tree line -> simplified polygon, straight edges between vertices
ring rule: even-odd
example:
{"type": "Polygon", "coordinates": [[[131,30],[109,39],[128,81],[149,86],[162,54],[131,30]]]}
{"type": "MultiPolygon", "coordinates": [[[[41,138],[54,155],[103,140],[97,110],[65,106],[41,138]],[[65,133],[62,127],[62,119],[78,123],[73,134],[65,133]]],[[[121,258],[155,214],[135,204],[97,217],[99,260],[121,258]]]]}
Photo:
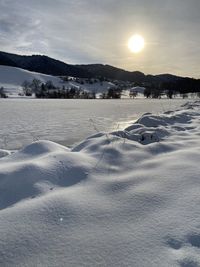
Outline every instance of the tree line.
{"type": "MultiPolygon", "coordinates": [[[[41,81],[37,79],[33,79],[33,81],[32,82],[24,81],[22,85],[24,95],[26,96],[30,96],[34,93],[37,99],[38,98],[54,98],[75,99],[95,99],[96,97],[96,92],[94,91],[90,92],[85,90],[80,89],[80,87],[72,86],[70,88],[66,88],[63,84],[62,88],[58,87],[55,86],[52,82],[53,81],[47,81],[46,83],[42,83],[41,81]]],[[[113,87],[108,89],[107,92],[102,93],[100,97],[103,99],[117,99],[121,98],[121,95],[122,89],[117,87],[113,87]]],[[[96,81],[89,81],[89,83],[95,83],[98,81],[94,80],[96,81]]]]}
{"type": "MultiPolygon", "coordinates": [[[[68,86],[67,89],[64,85],[61,87],[56,87],[52,81],[43,82],[38,79],[34,79],[30,82],[25,80],[22,84],[23,91],[23,95],[28,96],[32,96],[33,92],[37,98],[49,98],[82,99],[96,99],[96,94],[95,90],[91,92],[84,90],[79,86],[68,86]]],[[[178,95],[182,96],[182,98],[187,98],[189,93],[195,93],[200,98],[200,80],[189,78],[178,78],[172,81],[155,82],[149,83],[144,85],[143,83],[134,85],[145,87],[144,93],[144,97],[149,98],[161,98],[164,96],[170,99],[175,97],[178,95]]],[[[126,84],[119,81],[112,81],[115,85],[107,89],[107,91],[98,96],[103,99],[120,99],[122,95],[123,90],[130,88],[131,84],[126,84]]],[[[91,79],[85,80],[76,78],[76,82],[80,84],[88,83],[93,85],[99,81],[102,85],[103,80],[91,79]]],[[[0,98],[6,98],[7,94],[2,86],[0,89],[0,98]]],[[[132,90],[134,91],[130,91],[130,97],[135,98],[139,92],[132,90]]],[[[70,78],[67,77],[68,82],[70,78]]]]}
{"type": "Polygon", "coordinates": [[[31,83],[27,81],[24,81],[22,85],[24,95],[29,96],[30,96],[34,93],[37,99],[38,98],[58,98],[71,99],[75,98],[92,99],[96,98],[96,96],[95,92],[90,92],[83,90],[78,87],[72,86],[69,89],[64,86],[61,87],[63,88],[57,87],[51,82],[53,81],[47,81],[46,83],[42,83],[41,81],[37,79],[33,79],[31,83]]]}
{"type": "Polygon", "coordinates": [[[200,81],[199,79],[187,78],[179,78],[172,81],[166,81],[154,84],[149,84],[146,88],[144,92],[144,96],[147,98],[160,98],[164,95],[171,99],[172,98],[177,96],[178,94],[182,96],[182,98],[187,98],[189,93],[195,93],[199,98],[200,96],[200,81]]]}

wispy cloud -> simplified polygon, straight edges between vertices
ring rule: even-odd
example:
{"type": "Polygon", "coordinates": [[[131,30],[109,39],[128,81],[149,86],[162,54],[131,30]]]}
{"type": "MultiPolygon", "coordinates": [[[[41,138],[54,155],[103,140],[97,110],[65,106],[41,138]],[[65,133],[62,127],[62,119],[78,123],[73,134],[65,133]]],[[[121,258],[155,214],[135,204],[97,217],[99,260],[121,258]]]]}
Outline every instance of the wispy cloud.
{"type": "Polygon", "coordinates": [[[112,64],[132,70],[138,69],[147,73],[173,72],[182,75],[199,76],[198,67],[200,57],[198,45],[200,41],[199,32],[200,16],[199,18],[200,0],[167,0],[163,1],[157,0],[97,0],[57,0],[53,1],[49,0],[20,0],[16,1],[6,0],[0,0],[0,50],[25,54],[39,53],[48,55],[70,63],[92,63],[97,62],[112,64]],[[146,40],[146,47],[143,53],[137,56],[131,55],[127,48],[127,40],[131,34],[136,32],[143,34],[146,40]]]}

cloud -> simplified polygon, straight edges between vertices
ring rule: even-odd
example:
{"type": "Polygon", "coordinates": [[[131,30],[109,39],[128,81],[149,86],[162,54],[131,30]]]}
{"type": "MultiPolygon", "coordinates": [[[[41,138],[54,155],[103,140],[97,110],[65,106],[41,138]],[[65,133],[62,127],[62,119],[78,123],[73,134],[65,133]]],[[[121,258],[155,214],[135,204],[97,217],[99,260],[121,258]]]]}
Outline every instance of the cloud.
{"type": "Polygon", "coordinates": [[[48,55],[70,63],[106,63],[132,70],[137,69],[146,72],[171,72],[175,73],[178,69],[179,74],[198,75],[199,50],[198,45],[200,41],[199,30],[200,16],[199,18],[200,0],[165,0],[164,2],[159,0],[100,0],[57,0],[53,1],[47,0],[19,0],[14,2],[10,0],[0,0],[0,49],[5,51],[26,54],[39,53],[48,55]],[[127,39],[136,31],[144,35],[146,42],[146,48],[142,54],[137,56],[131,55],[127,48],[127,39]]]}

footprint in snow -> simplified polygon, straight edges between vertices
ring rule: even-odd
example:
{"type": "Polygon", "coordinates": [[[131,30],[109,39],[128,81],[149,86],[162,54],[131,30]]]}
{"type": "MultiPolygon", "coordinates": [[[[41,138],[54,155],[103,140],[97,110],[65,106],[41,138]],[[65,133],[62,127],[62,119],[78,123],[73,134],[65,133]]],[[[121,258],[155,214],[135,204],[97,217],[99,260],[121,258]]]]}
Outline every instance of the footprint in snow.
{"type": "Polygon", "coordinates": [[[187,259],[187,258],[183,260],[180,262],[180,267],[200,267],[199,263],[191,259],[187,259]]]}
{"type": "MultiPolygon", "coordinates": [[[[167,237],[166,239],[166,243],[171,249],[176,250],[181,250],[181,249],[184,245],[184,249],[186,250],[190,247],[189,246],[195,247],[193,248],[198,249],[200,248],[200,234],[196,233],[191,233],[184,238],[184,241],[177,238],[171,237],[167,237]]],[[[200,267],[200,262],[195,260],[196,259],[192,259],[192,255],[191,257],[184,258],[178,261],[178,263],[180,266],[181,267],[200,267]]],[[[185,255],[181,253],[180,255],[181,257],[185,255]]]]}
{"type": "Polygon", "coordinates": [[[167,245],[173,249],[177,250],[181,248],[182,246],[182,241],[172,237],[168,237],[166,243],[167,245]]]}
{"type": "Polygon", "coordinates": [[[200,248],[200,234],[198,234],[194,233],[196,234],[191,234],[187,236],[187,240],[189,244],[190,243],[193,247],[200,248]]]}

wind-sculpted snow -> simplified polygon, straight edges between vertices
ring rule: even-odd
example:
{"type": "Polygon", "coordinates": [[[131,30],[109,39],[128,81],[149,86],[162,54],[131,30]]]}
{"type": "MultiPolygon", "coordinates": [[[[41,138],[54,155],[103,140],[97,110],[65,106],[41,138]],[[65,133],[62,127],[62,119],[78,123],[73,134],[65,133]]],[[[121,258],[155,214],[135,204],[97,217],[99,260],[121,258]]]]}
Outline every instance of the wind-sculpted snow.
{"type": "Polygon", "coordinates": [[[199,164],[200,160],[200,102],[188,103],[176,111],[166,112],[160,116],[145,114],[134,124],[128,127],[123,131],[117,131],[109,133],[99,133],[88,138],[71,150],[65,147],[49,141],[38,141],[14,153],[0,151],[0,165],[0,266],[132,266],[137,267],[148,266],[166,266],[195,267],[200,266],[200,168],[199,164]]]}
{"type": "Polygon", "coordinates": [[[42,194],[47,193],[55,188],[65,187],[73,185],[79,182],[87,177],[87,171],[90,166],[89,162],[92,161],[89,156],[80,153],[77,155],[71,152],[66,148],[49,141],[42,141],[40,142],[36,142],[15,153],[10,156],[3,159],[0,166],[0,208],[2,209],[15,204],[22,200],[29,198],[34,198],[42,194]]]}

